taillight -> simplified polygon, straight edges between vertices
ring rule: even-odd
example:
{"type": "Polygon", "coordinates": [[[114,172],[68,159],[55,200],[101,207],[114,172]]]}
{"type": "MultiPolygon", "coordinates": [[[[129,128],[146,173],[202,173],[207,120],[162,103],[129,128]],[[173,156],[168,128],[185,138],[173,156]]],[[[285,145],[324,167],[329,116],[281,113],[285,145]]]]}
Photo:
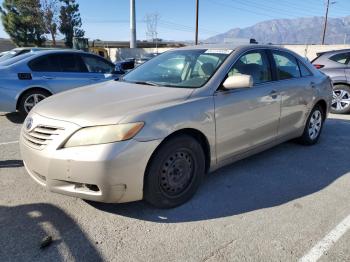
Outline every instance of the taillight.
{"type": "Polygon", "coordinates": [[[318,69],[320,69],[324,67],[324,65],[318,64],[314,64],[314,67],[318,69]]]}

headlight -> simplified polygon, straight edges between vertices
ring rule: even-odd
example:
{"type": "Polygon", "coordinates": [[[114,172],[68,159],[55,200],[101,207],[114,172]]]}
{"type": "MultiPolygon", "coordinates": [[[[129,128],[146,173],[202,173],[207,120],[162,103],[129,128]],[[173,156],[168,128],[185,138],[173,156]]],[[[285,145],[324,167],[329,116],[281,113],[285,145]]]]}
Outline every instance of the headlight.
{"type": "Polygon", "coordinates": [[[90,145],[102,144],[115,142],[127,140],[132,138],[141,130],[144,125],[144,122],[136,122],[138,123],[122,124],[103,126],[87,127],[79,130],[72,135],[64,145],[65,148],[70,147],[90,145]]]}

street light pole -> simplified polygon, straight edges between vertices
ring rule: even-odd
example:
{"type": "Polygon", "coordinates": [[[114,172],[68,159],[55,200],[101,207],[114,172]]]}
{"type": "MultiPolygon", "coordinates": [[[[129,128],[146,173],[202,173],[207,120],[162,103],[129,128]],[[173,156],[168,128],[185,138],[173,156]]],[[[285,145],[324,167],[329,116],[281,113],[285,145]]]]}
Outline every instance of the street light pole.
{"type": "Polygon", "coordinates": [[[327,0],[326,12],[325,17],[324,27],[322,41],[322,45],[326,44],[325,43],[325,39],[327,27],[328,19],[328,14],[329,10],[330,0],[327,0]]]}
{"type": "Polygon", "coordinates": [[[195,31],[196,29],[195,36],[195,45],[198,45],[198,21],[199,5],[199,0],[196,0],[196,27],[195,31]]]}
{"type": "Polygon", "coordinates": [[[136,23],[135,0],[130,0],[130,48],[136,48],[136,23]]]}

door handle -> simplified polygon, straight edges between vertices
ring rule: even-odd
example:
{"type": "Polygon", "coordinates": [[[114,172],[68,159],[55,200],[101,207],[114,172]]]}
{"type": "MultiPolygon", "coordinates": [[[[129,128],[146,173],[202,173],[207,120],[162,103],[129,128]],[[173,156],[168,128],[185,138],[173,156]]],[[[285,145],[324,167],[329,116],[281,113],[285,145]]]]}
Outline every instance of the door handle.
{"type": "Polygon", "coordinates": [[[310,85],[311,88],[316,88],[316,86],[314,82],[311,82],[310,85]]]}
{"type": "Polygon", "coordinates": [[[94,78],[90,78],[90,80],[97,81],[101,79],[97,77],[92,77],[94,78]]]}
{"type": "Polygon", "coordinates": [[[278,92],[276,90],[272,90],[269,94],[270,97],[274,99],[276,99],[278,95],[278,92]]]}

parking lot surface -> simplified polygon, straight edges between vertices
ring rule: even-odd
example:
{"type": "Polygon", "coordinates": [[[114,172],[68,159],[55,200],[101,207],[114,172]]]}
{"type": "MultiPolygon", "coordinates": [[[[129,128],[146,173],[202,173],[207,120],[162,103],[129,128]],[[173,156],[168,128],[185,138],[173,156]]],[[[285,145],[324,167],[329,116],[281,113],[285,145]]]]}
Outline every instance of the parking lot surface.
{"type": "Polygon", "coordinates": [[[307,261],[350,261],[350,115],[331,115],[324,128],[320,143],[312,147],[308,147],[289,142],[209,174],[193,199],[184,205],[170,210],[158,210],[142,202],[123,204],[108,204],[94,203],[48,192],[32,180],[25,172],[19,151],[18,139],[22,120],[17,114],[0,113],[0,261],[55,261],[59,260],[72,261],[258,261],[297,261],[303,258],[307,261]],[[45,248],[40,248],[41,240],[47,236],[52,236],[53,242],[45,248]]]}

